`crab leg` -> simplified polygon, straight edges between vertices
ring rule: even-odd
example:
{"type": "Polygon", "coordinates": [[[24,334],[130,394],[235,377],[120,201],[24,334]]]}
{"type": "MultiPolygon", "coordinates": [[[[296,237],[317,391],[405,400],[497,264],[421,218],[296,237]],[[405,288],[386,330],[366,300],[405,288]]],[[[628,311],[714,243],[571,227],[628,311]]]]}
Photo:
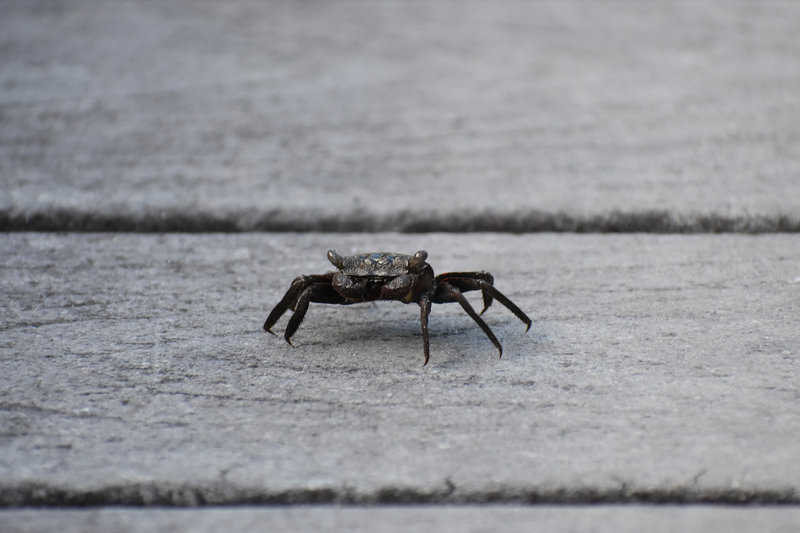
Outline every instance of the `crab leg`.
{"type": "Polygon", "coordinates": [[[467,314],[475,321],[484,332],[489,339],[498,350],[500,358],[502,355],[502,346],[489,327],[475,311],[459,289],[446,282],[442,282],[437,288],[435,294],[440,297],[433,301],[442,302],[455,301],[459,303],[467,314]],[[443,296],[447,296],[452,299],[441,299],[440,291],[444,292],[443,296]]]}
{"type": "Polygon", "coordinates": [[[310,302],[322,303],[343,304],[349,303],[333,289],[331,284],[332,274],[301,276],[294,280],[284,296],[271,312],[264,323],[264,329],[270,333],[275,334],[271,329],[280,318],[287,310],[291,309],[295,312],[290,319],[284,334],[286,341],[291,344],[290,338],[296,332],[306,313],[310,302]]]}
{"type": "Polygon", "coordinates": [[[419,303],[421,310],[421,324],[423,340],[424,358],[423,366],[427,365],[430,357],[429,344],[428,317],[431,310],[431,301],[427,295],[423,295],[420,299],[419,303]]]}
{"type": "Polygon", "coordinates": [[[268,316],[264,324],[263,329],[269,333],[274,334],[271,329],[280,318],[289,308],[294,307],[299,297],[313,282],[310,276],[299,276],[293,280],[289,288],[283,297],[273,309],[268,316]]]}
{"type": "MultiPolygon", "coordinates": [[[[490,273],[481,271],[482,272],[451,272],[441,274],[435,278],[434,285],[437,285],[442,282],[446,282],[464,292],[483,288],[476,285],[476,280],[481,280],[486,281],[490,285],[493,283],[494,279],[490,273]]],[[[482,315],[491,305],[494,297],[485,290],[482,290],[482,294],[484,306],[480,314],[482,315]]]]}
{"type": "Polygon", "coordinates": [[[526,332],[529,330],[532,324],[532,320],[517,306],[509,299],[492,285],[483,281],[478,281],[478,283],[482,289],[488,292],[522,321],[526,324],[526,332]]]}
{"type": "Polygon", "coordinates": [[[463,292],[474,290],[482,290],[484,302],[484,308],[481,312],[482,315],[492,303],[493,299],[497,299],[500,303],[510,310],[513,314],[526,324],[526,333],[530,328],[533,322],[525,313],[508,298],[492,285],[493,278],[490,273],[482,272],[474,273],[448,273],[440,275],[436,278],[439,283],[445,282],[457,288],[463,292]],[[452,278],[449,276],[457,276],[452,278]]]}

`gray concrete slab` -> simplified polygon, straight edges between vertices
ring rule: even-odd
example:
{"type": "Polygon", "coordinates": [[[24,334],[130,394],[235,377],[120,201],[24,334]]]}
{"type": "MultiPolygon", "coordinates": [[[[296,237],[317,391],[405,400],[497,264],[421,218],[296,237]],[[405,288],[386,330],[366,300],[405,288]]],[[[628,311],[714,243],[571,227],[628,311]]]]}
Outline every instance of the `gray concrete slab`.
{"type": "Polygon", "coordinates": [[[8,533],[57,531],[61,533],[100,531],[104,533],[166,531],[212,532],[234,530],[265,530],[277,532],[315,531],[384,532],[428,531],[447,532],[493,532],[498,530],[528,532],[534,529],[558,532],[592,531],[635,532],[705,532],[712,531],[743,532],[762,531],[795,533],[800,522],[800,508],[790,507],[649,506],[553,506],[521,507],[507,506],[471,506],[333,507],[323,506],[207,508],[186,510],[113,508],[84,510],[28,510],[0,511],[0,523],[8,533]]]}
{"type": "Polygon", "coordinates": [[[0,6],[0,229],[214,230],[533,230],[800,231],[800,62],[800,6],[797,2],[685,1],[642,4],[633,0],[532,2],[307,2],[86,1],[44,2],[4,0],[0,6]]]}
{"type": "Polygon", "coordinates": [[[800,447],[799,373],[800,237],[791,234],[757,236],[349,234],[127,235],[22,233],[0,236],[2,306],[0,348],[0,498],[4,505],[93,504],[356,503],[597,502],[798,502],[800,447]],[[397,303],[312,307],[292,346],[261,331],[262,321],[296,274],[326,272],[325,250],[333,246],[342,251],[427,249],[436,271],[485,269],[495,273],[497,287],[527,311],[535,322],[530,331],[498,304],[485,315],[506,349],[502,359],[459,306],[438,304],[431,315],[432,360],[423,368],[417,309],[397,303]]]}

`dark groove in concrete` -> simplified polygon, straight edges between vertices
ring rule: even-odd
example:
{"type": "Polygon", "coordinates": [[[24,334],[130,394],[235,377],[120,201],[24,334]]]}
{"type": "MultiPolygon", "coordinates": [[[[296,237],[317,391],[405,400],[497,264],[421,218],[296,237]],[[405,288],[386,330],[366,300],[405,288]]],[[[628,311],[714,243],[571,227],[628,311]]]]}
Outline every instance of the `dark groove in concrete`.
{"type": "Polygon", "coordinates": [[[133,232],[148,233],[177,232],[196,233],[219,232],[226,233],[249,232],[397,232],[404,233],[449,232],[453,233],[486,232],[526,233],[543,232],[598,233],[734,233],[755,234],[800,232],[800,215],[778,214],[773,215],[729,216],[711,213],[675,214],[665,210],[621,211],[590,215],[539,211],[509,213],[486,211],[477,212],[439,211],[434,213],[405,210],[382,214],[361,210],[356,213],[322,214],[314,211],[292,210],[279,210],[262,213],[239,213],[225,214],[177,210],[165,212],[109,213],[78,210],[57,209],[31,212],[0,210],[0,232],[133,232]]]}
{"type": "Polygon", "coordinates": [[[356,505],[414,505],[437,504],[464,505],[509,503],[526,505],[545,504],[562,504],[566,505],[636,503],[667,504],[764,505],[800,505],[800,494],[790,488],[779,490],[753,490],[726,488],[712,489],[700,489],[689,487],[638,489],[623,487],[617,489],[581,488],[566,488],[543,490],[532,488],[496,488],[484,491],[460,491],[451,483],[446,483],[439,489],[429,491],[400,487],[386,487],[373,492],[364,493],[347,487],[327,487],[273,491],[261,488],[237,487],[222,483],[203,486],[185,485],[137,484],[105,487],[96,489],[80,490],[40,484],[0,487],[0,508],[31,507],[167,506],[178,507],[252,505],[298,505],[321,504],[356,505]]]}

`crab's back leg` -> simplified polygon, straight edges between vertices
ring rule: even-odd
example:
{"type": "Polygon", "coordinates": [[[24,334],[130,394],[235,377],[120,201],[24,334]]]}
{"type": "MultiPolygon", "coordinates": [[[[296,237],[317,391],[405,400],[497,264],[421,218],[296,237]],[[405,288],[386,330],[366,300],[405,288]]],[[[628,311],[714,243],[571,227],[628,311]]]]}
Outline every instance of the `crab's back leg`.
{"type": "Polygon", "coordinates": [[[493,276],[487,272],[481,271],[479,272],[450,272],[441,274],[436,277],[434,281],[434,286],[444,281],[457,288],[463,293],[469,291],[481,289],[482,291],[483,302],[484,306],[480,313],[481,315],[491,306],[493,299],[492,295],[486,290],[476,284],[475,280],[481,280],[486,282],[491,286],[494,280],[493,276]]]}
{"type": "Polygon", "coordinates": [[[475,321],[498,350],[500,358],[502,355],[502,346],[487,324],[483,320],[475,311],[461,291],[447,282],[441,282],[436,288],[433,301],[437,303],[458,302],[469,316],[475,321]]]}
{"type": "MultiPolygon", "coordinates": [[[[481,314],[488,308],[494,298],[511,311],[517,317],[527,325],[526,332],[531,328],[532,321],[519,307],[492,285],[493,278],[490,274],[483,272],[478,272],[474,273],[448,273],[440,275],[436,279],[440,284],[444,282],[453,286],[464,292],[472,290],[482,290],[484,301],[484,308],[481,314]],[[475,277],[469,277],[470,274],[475,274],[475,277]]],[[[446,294],[439,294],[438,288],[434,295],[434,302],[443,303],[454,300],[436,300],[437,295],[438,296],[447,298],[446,294]]]]}

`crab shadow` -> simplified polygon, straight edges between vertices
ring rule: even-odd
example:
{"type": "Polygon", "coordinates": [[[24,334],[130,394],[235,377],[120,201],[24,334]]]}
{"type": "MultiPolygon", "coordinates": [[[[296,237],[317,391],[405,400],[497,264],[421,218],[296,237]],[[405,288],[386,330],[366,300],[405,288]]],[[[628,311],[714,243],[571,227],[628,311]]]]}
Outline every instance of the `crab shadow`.
{"type": "MultiPolygon", "coordinates": [[[[292,339],[293,346],[304,351],[324,349],[330,356],[348,358],[356,354],[362,355],[367,354],[382,359],[397,354],[404,359],[419,355],[420,367],[423,355],[423,344],[418,306],[400,305],[395,302],[383,302],[379,301],[343,307],[333,306],[315,306],[309,312],[302,326],[292,339]]],[[[465,358],[486,356],[496,360],[499,354],[482,330],[457,306],[435,306],[431,314],[429,327],[431,338],[432,361],[439,366],[446,364],[456,364],[465,358]]],[[[501,313],[491,316],[491,310],[484,317],[501,340],[504,349],[503,358],[509,359],[522,354],[521,343],[538,342],[532,330],[523,337],[524,327],[520,329],[501,313]]],[[[279,328],[275,332],[281,335],[279,328]]]]}

